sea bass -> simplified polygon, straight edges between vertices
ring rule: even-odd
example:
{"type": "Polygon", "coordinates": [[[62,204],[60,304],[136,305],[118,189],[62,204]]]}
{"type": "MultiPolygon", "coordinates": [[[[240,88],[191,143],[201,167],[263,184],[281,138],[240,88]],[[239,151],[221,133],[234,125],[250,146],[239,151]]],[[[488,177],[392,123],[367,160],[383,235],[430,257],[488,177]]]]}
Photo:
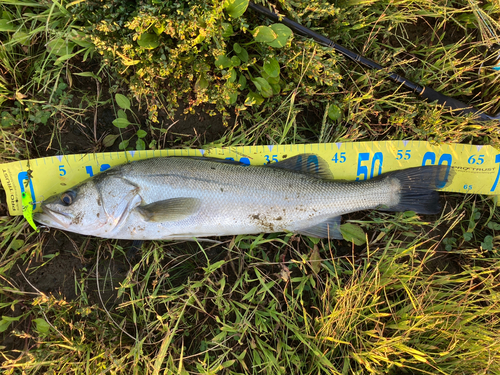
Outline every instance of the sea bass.
{"type": "Polygon", "coordinates": [[[290,232],[322,238],[342,238],[339,228],[341,215],[362,210],[413,211],[424,214],[431,214],[440,212],[439,195],[435,189],[444,187],[451,179],[450,167],[446,166],[424,166],[386,173],[366,181],[335,181],[325,161],[315,155],[304,154],[263,166],[250,166],[235,162],[210,158],[166,157],[136,161],[110,169],[42,203],[42,212],[34,215],[35,220],[47,226],[78,233],[106,238],[140,240],[178,240],[230,235],[282,232],[290,232]]]}

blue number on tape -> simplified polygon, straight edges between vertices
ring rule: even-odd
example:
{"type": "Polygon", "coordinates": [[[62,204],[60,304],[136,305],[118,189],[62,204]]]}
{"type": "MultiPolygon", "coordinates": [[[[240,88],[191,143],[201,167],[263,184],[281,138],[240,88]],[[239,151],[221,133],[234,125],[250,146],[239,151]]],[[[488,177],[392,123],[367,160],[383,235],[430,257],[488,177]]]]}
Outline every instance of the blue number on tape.
{"type": "Polygon", "coordinates": [[[346,160],[345,152],[341,152],[339,158],[339,153],[335,153],[334,158],[333,156],[332,161],[334,161],[336,163],[341,162],[339,163],[344,163],[346,160]]]}
{"type": "Polygon", "coordinates": [[[398,150],[396,160],[409,160],[411,157],[411,150],[406,150],[404,154],[403,155],[403,150],[398,150]]]}
{"type": "MultiPolygon", "coordinates": [[[[442,154],[438,162],[438,166],[439,165],[447,164],[447,169],[446,174],[444,178],[444,180],[440,180],[436,181],[436,187],[439,188],[443,188],[446,184],[447,179],[451,168],[452,162],[452,155],[450,154],[444,153],[446,154],[442,154]]],[[[434,152],[426,152],[424,155],[422,162],[422,166],[424,166],[430,164],[430,165],[434,165],[436,160],[436,156],[434,152]],[[429,161],[431,163],[426,163],[429,161]]]]}
{"type": "MultiPolygon", "coordinates": [[[[498,184],[500,175],[500,165],[499,167],[496,178],[490,191],[492,192],[495,191],[496,188],[498,184]]],[[[499,164],[500,162],[500,154],[497,154],[495,158],[495,163],[499,164]]]]}
{"type": "Polygon", "coordinates": [[[277,155],[272,155],[272,156],[271,160],[269,155],[265,155],[266,161],[265,165],[266,164],[268,164],[272,162],[278,162],[278,160],[277,155]]]}
{"type": "Polygon", "coordinates": [[[369,173],[371,178],[373,178],[377,161],[378,163],[378,171],[377,175],[382,174],[383,162],[383,152],[376,152],[373,156],[370,174],[367,166],[362,164],[363,161],[370,161],[370,153],[359,153],[358,156],[357,176],[356,180],[359,181],[360,179],[359,175],[364,175],[363,180],[367,180],[369,173]]]}
{"type": "Polygon", "coordinates": [[[18,181],[20,186],[21,192],[22,193],[26,192],[25,191],[25,185],[27,185],[28,186],[30,191],[33,204],[33,210],[36,209],[36,203],[35,205],[36,199],[34,189],[32,182],[32,181],[29,177],[28,173],[25,170],[24,172],[20,172],[18,175],[18,181]]]}
{"type": "Polygon", "coordinates": [[[380,175],[382,174],[383,156],[382,152],[376,152],[372,160],[372,164],[371,169],[370,178],[373,178],[374,176],[375,165],[377,161],[379,162],[378,175],[380,175]]]}
{"type": "Polygon", "coordinates": [[[484,155],[479,155],[476,159],[476,154],[472,155],[468,158],[468,163],[471,164],[476,164],[480,165],[484,163],[484,155]]]}
{"type": "MultiPolygon", "coordinates": [[[[91,177],[95,176],[94,175],[92,166],[85,166],[86,173],[91,177]]],[[[102,172],[110,168],[110,165],[108,164],[101,164],[100,168],[100,172],[102,172]]]]}

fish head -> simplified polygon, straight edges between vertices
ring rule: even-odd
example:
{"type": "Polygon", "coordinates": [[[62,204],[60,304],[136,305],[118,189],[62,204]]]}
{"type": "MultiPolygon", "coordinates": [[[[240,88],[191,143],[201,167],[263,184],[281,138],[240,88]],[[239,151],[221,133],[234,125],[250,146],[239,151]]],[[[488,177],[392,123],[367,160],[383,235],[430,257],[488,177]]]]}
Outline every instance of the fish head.
{"type": "Polygon", "coordinates": [[[114,231],[125,221],[131,209],[135,208],[141,201],[137,187],[122,178],[112,177],[108,178],[93,178],[62,193],[51,197],[41,204],[42,212],[34,213],[34,220],[46,226],[82,234],[104,237],[110,237],[114,231]]]}

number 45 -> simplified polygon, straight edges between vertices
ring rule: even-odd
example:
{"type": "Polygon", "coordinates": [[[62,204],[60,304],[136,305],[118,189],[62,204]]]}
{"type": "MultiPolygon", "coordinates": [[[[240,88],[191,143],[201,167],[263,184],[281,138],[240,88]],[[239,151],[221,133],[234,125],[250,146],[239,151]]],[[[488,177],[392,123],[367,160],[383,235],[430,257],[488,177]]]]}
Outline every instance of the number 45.
{"type": "Polygon", "coordinates": [[[339,163],[344,163],[346,160],[345,152],[341,152],[340,155],[340,159],[337,152],[336,154],[335,152],[334,158],[333,156],[332,161],[334,161],[336,163],[341,162],[339,163]]]}

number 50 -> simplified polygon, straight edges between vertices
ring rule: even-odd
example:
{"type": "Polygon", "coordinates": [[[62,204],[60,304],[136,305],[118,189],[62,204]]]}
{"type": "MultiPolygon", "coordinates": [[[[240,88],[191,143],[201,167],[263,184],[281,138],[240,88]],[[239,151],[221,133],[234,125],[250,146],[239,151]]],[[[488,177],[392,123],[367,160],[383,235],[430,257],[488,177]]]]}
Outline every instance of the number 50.
{"type": "MultiPolygon", "coordinates": [[[[363,161],[370,161],[370,153],[359,153],[358,156],[357,177],[356,179],[358,182],[361,178],[358,176],[362,175],[364,176],[363,180],[367,180],[369,171],[367,166],[362,164],[363,161]]],[[[378,175],[382,174],[383,156],[382,152],[376,152],[373,156],[371,165],[370,178],[374,178],[374,173],[377,161],[379,162],[378,171],[378,175]]]]}

